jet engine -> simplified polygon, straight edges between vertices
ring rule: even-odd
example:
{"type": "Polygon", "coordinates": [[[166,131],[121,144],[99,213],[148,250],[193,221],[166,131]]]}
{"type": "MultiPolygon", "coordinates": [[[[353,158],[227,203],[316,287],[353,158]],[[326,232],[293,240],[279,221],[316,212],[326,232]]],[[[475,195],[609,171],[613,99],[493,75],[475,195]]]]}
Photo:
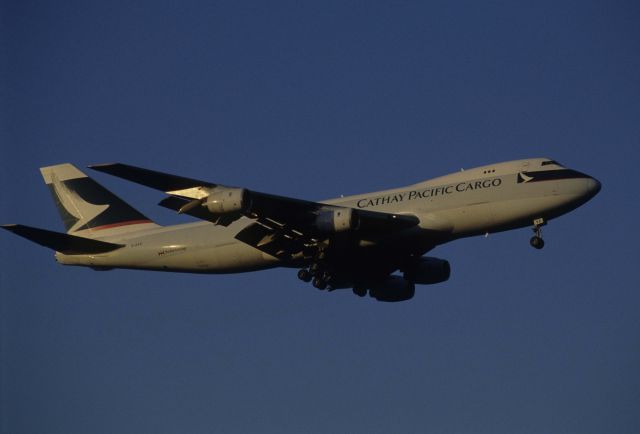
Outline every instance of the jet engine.
{"type": "Polygon", "coordinates": [[[358,215],[353,209],[347,208],[338,209],[329,211],[324,211],[318,214],[315,221],[315,226],[320,232],[327,233],[336,233],[356,229],[358,226],[358,215]]]}
{"type": "Polygon", "coordinates": [[[414,283],[421,284],[434,284],[443,282],[449,279],[451,270],[449,262],[445,260],[431,257],[422,257],[415,263],[408,267],[404,271],[404,278],[414,283]]]}
{"type": "Polygon", "coordinates": [[[415,291],[415,284],[409,281],[400,276],[389,276],[388,278],[370,288],[369,295],[379,301],[390,302],[404,301],[413,298],[415,291]]]}
{"type": "Polygon", "coordinates": [[[245,189],[239,188],[220,187],[220,186],[211,190],[209,194],[204,201],[203,204],[212,214],[221,215],[240,212],[246,208],[246,193],[245,189]]]}

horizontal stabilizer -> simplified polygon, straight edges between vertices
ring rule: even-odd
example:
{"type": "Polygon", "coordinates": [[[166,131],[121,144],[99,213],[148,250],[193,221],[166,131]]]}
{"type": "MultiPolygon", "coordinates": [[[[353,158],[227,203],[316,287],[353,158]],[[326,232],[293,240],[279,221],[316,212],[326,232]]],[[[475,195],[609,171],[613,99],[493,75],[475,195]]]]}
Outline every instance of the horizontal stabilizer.
{"type": "Polygon", "coordinates": [[[77,254],[96,254],[109,252],[124,247],[122,244],[117,244],[86,238],[17,224],[0,225],[3,228],[31,241],[64,254],[72,255],[77,254]]]}

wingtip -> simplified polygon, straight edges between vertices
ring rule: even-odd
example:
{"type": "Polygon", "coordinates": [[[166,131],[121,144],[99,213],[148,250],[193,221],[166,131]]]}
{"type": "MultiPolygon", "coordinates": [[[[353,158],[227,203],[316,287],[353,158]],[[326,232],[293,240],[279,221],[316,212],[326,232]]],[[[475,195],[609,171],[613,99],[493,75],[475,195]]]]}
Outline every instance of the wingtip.
{"type": "Polygon", "coordinates": [[[86,166],[86,167],[91,169],[98,170],[101,168],[105,167],[114,166],[119,164],[121,163],[111,162],[109,163],[105,163],[91,164],[86,166]]]}

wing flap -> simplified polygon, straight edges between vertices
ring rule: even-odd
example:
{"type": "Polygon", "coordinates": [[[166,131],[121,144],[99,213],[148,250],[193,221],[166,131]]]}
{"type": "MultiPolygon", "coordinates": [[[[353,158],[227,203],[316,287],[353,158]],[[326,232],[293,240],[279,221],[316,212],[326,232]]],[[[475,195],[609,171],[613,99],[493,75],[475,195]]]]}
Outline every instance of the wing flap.
{"type": "Polygon", "coordinates": [[[43,246],[68,255],[85,254],[95,254],[106,253],[124,247],[124,245],[112,243],[71,235],[47,230],[18,224],[1,225],[1,227],[17,235],[43,246]]]}
{"type": "Polygon", "coordinates": [[[273,222],[258,221],[246,227],[237,234],[235,238],[251,246],[272,256],[283,259],[291,259],[296,254],[302,252],[305,247],[305,243],[309,243],[313,241],[305,239],[302,234],[291,231],[285,227],[269,224],[273,222]]]}

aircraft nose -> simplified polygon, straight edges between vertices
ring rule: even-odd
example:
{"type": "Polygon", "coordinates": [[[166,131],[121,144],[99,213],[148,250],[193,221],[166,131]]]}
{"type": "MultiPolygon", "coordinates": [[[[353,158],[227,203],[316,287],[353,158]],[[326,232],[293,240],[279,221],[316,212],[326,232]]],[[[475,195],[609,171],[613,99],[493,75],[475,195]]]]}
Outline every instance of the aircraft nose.
{"type": "Polygon", "coordinates": [[[596,179],[592,177],[588,177],[585,181],[586,187],[586,193],[589,199],[590,199],[596,195],[601,189],[601,183],[596,179]]]}

